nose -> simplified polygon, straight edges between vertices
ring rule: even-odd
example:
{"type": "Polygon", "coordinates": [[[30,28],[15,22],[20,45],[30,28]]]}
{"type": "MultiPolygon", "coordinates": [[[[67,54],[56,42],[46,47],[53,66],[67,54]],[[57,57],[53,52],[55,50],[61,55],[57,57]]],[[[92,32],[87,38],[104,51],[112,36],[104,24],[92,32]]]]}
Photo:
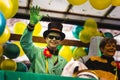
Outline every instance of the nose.
{"type": "Polygon", "coordinates": [[[116,49],[116,46],[112,46],[111,44],[110,48],[112,49],[116,49]]]}

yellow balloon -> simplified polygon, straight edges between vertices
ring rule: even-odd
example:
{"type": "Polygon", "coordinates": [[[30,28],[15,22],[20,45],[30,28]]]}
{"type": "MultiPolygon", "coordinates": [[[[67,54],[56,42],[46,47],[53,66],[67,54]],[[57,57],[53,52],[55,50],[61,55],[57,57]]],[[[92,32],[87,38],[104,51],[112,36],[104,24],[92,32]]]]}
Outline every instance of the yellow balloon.
{"type": "Polygon", "coordinates": [[[23,34],[24,31],[27,25],[26,23],[22,22],[16,22],[13,26],[14,33],[17,34],[23,34]]]}
{"type": "Polygon", "coordinates": [[[17,69],[17,65],[16,62],[11,59],[8,59],[4,60],[1,64],[1,70],[8,70],[15,71],[17,69]]]}
{"type": "Polygon", "coordinates": [[[70,61],[73,56],[72,51],[70,47],[71,46],[63,46],[60,50],[59,55],[66,59],[68,61],[70,61]]]}
{"type": "Polygon", "coordinates": [[[87,54],[84,49],[83,47],[78,47],[74,49],[73,53],[73,57],[75,60],[80,59],[80,57],[86,56],[87,54]]]}
{"type": "Polygon", "coordinates": [[[35,28],[33,32],[33,36],[39,36],[42,28],[42,25],[38,22],[35,26],[35,28]]]}
{"type": "Polygon", "coordinates": [[[104,34],[98,30],[96,33],[96,36],[100,36],[104,37],[104,34]]]}
{"type": "Polygon", "coordinates": [[[84,42],[85,43],[89,43],[91,38],[93,35],[94,34],[90,31],[86,30],[82,30],[79,34],[80,41],[84,42]]]}
{"type": "Polygon", "coordinates": [[[111,0],[89,0],[91,5],[92,5],[92,7],[96,8],[94,9],[102,10],[110,6],[111,4],[111,0]]]}
{"type": "Polygon", "coordinates": [[[1,64],[5,59],[6,58],[2,55],[1,57],[0,55],[0,71],[1,69],[1,64]]]}
{"type": "Polygon", "coordinates": [[[7,0],[3,1],[5,0],[0,0],[0,9],[4,15],[6,19],[8,19],[14,16],[18,10],[18,0],[7,0]]]}
{"type": "Polygon", "coordinates": [[[80,5],[86,2],[88,0],[68,0],[69,3],[73,5],[80,5]]]}
{"type": "Polygon", "coordinates": [[[3,52],[3,47],[4,46],[0,45],[0,58],[2,56],[3,52]]]}
{"type": "Polygon", "coordinates": [[[2,35],[0,37],[0,44],[4,44],[5,43],[9,40],[10,36],[10,29],[6,26],[4,31],[2,35]]]}
{"type": "Polygon", "coordinates": [[[0,9],[5,17],[6,19],[10,18],[11,12],[12,14],[13,6],[10,0],[5,0],[7,1],[1,0],[0,1],[0,9]]]}
{"type": "Polygon", "coordinates": [[[97,29],[97,25],[96,21],[92,18],[88,18],[85,22],[84,27],[84,29],[89,29],[87,28],[91,29],[89,28],[93,29],[97,29]]]}
{"type": "Polygon", "coordinates": [[[79,34],[80,41],[84,42],[85,43],[89,43],[92,37],[95,36],[102,36],[98,30],[93,30],[89,29],[91,30],[87,29],[89,30],[82,30],[79,34]]]}
{"type": "Polygon", "coordinates": [[[18,0],[10,0],[12,3],[14,7],[13,8],[12,13],[10,17],[13,17],[17,12],[19,7],[18,4],[18,0]]]}
{"type": "Polygon", "coordinates": [[[25,54],[21,46],[19,41],[13,41],[15,42],[11,42],[17,45],[19,47],[20,51],[20,55],[18,56],[22,56],[25,55],[25,54]]]}
{"type": "Polygon", "coordinates": [[[120,0],[112,0],[112,5],[115,6],[120,6],[120,0]]]}

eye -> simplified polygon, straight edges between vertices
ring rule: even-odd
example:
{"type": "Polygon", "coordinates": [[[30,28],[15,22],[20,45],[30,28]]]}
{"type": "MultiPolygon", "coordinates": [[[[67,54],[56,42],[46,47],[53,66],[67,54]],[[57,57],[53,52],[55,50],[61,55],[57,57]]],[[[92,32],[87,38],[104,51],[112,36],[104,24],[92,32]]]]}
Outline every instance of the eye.
{"type": "Polygon", "coordinates": [[[61,37],[59,36],[48,35],[49,40],[50,39],[54,39],[55,38],[57,40],[61,40],[61,37]]]}

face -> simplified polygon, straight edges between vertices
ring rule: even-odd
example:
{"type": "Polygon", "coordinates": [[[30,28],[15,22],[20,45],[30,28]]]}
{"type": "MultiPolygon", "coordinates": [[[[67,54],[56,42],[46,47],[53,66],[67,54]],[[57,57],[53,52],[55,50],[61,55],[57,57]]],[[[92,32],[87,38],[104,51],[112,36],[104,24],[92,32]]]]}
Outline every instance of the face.
{"type": "Polygon", "coordinates": [[[104,55],[109,56],[114,56],[116,49],[116,44],[114,43],[107,43],[104,48],[101,48],[102,51],[104,55]]]}
{"type": "Polygon", "coordinates": [[[46,40],[48,48],[52,49],[56,49],[59,44],[61,44],[61,38],[60,34],[53,32],[52,32],[47,35],[46,40]]]}

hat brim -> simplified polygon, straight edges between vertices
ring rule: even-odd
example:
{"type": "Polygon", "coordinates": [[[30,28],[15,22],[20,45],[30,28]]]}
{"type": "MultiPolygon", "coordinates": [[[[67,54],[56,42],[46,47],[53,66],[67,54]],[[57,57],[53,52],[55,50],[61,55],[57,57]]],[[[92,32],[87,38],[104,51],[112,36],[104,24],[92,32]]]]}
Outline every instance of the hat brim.
{"type": "Polygon", "coordinates": [[[55,32],[60,34],[61,38],[62,41],[65,37],[65,34],[62,32],[57,31],[53,30],[46,30],[43,34],[43,36],[45,39],[50,32],[55,32]]]}

